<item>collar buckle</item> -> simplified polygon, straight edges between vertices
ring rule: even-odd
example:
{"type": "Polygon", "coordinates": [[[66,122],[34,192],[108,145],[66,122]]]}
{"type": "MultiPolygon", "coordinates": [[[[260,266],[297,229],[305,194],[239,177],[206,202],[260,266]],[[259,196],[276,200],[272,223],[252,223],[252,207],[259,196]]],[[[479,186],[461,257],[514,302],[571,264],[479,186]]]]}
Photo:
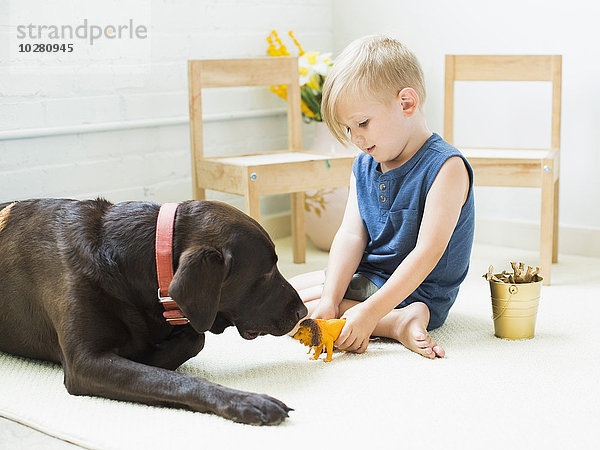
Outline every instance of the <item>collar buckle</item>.
{"type": "Polygon", "coordinates": [[[171,297],[167,296],[161,296],[160,287],[158,290],[158,296],[159,302],[165,310],[163,313],[163,316],[170,325],[184,325],[190,322],[189,319],[185,317],[177,304],[171,297]]]}

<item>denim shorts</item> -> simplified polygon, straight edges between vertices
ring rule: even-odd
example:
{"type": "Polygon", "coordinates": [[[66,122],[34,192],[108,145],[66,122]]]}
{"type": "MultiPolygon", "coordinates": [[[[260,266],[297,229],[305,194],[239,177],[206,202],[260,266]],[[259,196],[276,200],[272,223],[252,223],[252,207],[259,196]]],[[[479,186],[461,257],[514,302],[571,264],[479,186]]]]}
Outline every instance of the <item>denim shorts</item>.
{"type": "Polygon", "coordinates": [[[365,276],[359,273],[355,273],[352,278],[346,291],[343,298],[350,300],[358,301],[363,302],[376,292],[379,288],[370,280],[365,276]]]}
{"type": "MultiPolygon", "coordinates": [[[[430,312],[430,320],[426,330],[430,331],[442,325],[447,317],[450,308],[453,302],[440,304],[436,299],[431,299],[422,295],[415,295],[419,288],[416,291],[394,308],[399,309],[407,306],[415,302],[422,302],[427,306],[430,312]]],[[[362,302],[366,300],[380,289],[376,285],[364,275],[360,273],[355,273],[352,278],[344,295],[344,299],[352,300],[362,302]]]]}

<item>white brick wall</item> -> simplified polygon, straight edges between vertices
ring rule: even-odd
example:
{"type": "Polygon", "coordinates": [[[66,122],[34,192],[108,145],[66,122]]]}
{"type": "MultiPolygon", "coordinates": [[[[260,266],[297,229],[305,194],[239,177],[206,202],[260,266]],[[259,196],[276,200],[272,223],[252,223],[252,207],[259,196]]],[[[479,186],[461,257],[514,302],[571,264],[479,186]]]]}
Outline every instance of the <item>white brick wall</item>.
{"type": "MultiPolygon", "coordinates": [[[[49,64],[43,55],[24,74],[14,70],[18,61],[6,48],[13,44],[16,24],[8,14],[19,0],[11,0],[0,5],[0,202],[25,198],[46,197],[88,198],[101,195],[112,201],[147,199],[159,201],[183,200],[191,197],[186,60],[191,59],[263,56],[267,49],[266,37],[273,28],[277,29],[283,38],[291,28],[307,50],[332,51],[332,1],[308,0],[219,1],[215,0],[136,0],[146,4],[145,15],[151,15],[148,34],[151,39],[151,56],[147,66],[127,67],[128,61],[117,55],[101,55],[102,68],[95,72],[89,60],[49,64]],[[154,120],[161,124],[164,119],[175,124],[126,129],[118,129],[131,121],[154,120]],[[109,131],[81,132],[80,126],[98,126],[109,131]]],[[[244,151],[283,148],[286,138],[286,127],[283,115],[249,119],[209,121],[205,130],[206,154],[211,155],[244,151]]],[[[284,109],[286,104],[265,89],[234,90],[207,93],[204,111],[210,115],[254,109],[284,109]]],[[[263,214],[277,214],[290,208],[287,195],[263,198],[263,214]]],[[[225,200],[242,208],[242,198],[211,193],[211,197],[225,200]]],[[[44,0],[27,0],[27,7],[37,11],[48,7],[44,0]]],[[[305,125],[305,138],[308,145],[313,129],[305,125]]],[[[87,48],[83,54],[94,55],[95,48],[87,48]]],[[[291,40],[285,39],[289,49],[295,49],[291,40]]],[[[102,17],[112,17],[110,11],[102,17]]]]}

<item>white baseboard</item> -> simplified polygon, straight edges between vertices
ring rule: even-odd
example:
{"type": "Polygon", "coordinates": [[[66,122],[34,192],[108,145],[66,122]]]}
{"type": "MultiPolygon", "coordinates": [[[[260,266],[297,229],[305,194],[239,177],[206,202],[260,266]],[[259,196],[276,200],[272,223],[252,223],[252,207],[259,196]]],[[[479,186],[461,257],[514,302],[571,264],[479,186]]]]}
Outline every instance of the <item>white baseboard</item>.
{"type": "Polygon", "coordinates": [[[270,235],[272,239],[277,239],[289,236],[291,235],[291,214],[287,212],[282,213],[267,215],[261,218],[261,222],[263,226],[270,235]]]}
{"type": "MultiPolygon", "coordinates": [[[[514,221],[489,218],[478,218],[475,224],[475,243],[490,244],[532,250],[539,250],[539,224],[534,222],[514,221]]],[[[569,226],[559,225],[559,253],[579,255],[589,257],[600,257],[600,229],[569,226]]]]}
{"type": "MultiPolygon", "coordinates": [[[[504,220],[489,218],[480,218],[476,220],[474,243],[505,246],[527,250],[539,251],[539,224],[532,222],[504,220]]],[[[559,230],[559,253],[569,254],[600,258],[600,229],[560,225],[559,230]]],[[[273,239],[277,239],[291,235],[291,224],[290,213],[282,213],[266,216],[262,219],[263,225],[273,239]]]]}

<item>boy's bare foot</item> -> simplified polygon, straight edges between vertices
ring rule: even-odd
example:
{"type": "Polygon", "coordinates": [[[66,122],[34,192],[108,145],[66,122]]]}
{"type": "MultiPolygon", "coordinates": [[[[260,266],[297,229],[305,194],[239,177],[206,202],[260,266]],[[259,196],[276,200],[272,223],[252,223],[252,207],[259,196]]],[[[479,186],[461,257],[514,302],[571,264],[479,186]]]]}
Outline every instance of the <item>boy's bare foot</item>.
{"type": "Polygon", "coordinates": [[[445,352],[429,334],[426,329],[429,319],[429,309],[423,302],[415,302],[399,310],[395,310],[403,313],[398,318],[396,339],[409,349],[426,357],[432,359],[445,356],[445,352]]]}

